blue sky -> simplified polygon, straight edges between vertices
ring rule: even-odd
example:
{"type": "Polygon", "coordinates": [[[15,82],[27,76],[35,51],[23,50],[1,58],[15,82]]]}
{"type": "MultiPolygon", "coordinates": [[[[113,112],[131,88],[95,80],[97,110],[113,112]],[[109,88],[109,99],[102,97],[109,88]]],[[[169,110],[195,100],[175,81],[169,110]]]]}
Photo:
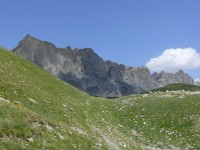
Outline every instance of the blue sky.
{"type": "MultiPolygon", "coordinates": [[[[172,49],[172,53],[176,55],[178,61],[182,52],[176,53],[177,48],[189,50],[187,49],[191,48],[195,51],[194,57],[186,58],[188,63],[187,66],[193,66],[193,68],[182,68],[195,78],[200,78],[200,65],[194,64],[200,62],[200,1],[198,0],[2,0],[0,3],[0,17],[1,21],[0,28],[0,45],[10,50],[16,46],[20,40],[21,40],[28,34],[40,39],[54,43],[58,47],[65,47],[69,45],[73,48],[83,48],[88,47],[93,48],[95,52],[105,60],[111,60],[121,64],[132,66],[144,66],[151,61],[151,68],[156,69],[151,60],[154,57],[156,60],[169,58],[169,55],[162,55],[166,49],[172,49]]],[[[168,63],[168,61],[155,61],[159,62],[168,63]]],[[[176,67],[183,67],[177,63],[176,67]]],[[[190,49],[189,54],[193,51],[190,49]]],[[[187,51],[184,56],[187,56],[187,51]]]]}

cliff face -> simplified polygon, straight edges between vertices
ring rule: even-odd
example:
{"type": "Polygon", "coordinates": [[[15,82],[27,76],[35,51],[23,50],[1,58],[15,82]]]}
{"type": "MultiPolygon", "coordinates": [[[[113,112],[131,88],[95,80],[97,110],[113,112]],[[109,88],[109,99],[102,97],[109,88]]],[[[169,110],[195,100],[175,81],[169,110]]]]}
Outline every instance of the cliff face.
{"type": "Polygon", "coordinates": [[[89,48],[81,49],[76,49],[72,50],[69,46],[65,48],[57,48],[51,43],[39,40],[29,35],[27,35],[18,45],[18,46],[12,50],[17,54],[41,67],[59,78],[92,95],[96,96],[113,97],[132,94],[141,92],[173,83],[188,83],[193,84],[193,79],[182,71],[180,71],[174,74],[162,72],[151,75],[149,69],[145,67],[129,67],[122,65],[109,61],[105,61],[96,54],[93,50],[89,48]]]}

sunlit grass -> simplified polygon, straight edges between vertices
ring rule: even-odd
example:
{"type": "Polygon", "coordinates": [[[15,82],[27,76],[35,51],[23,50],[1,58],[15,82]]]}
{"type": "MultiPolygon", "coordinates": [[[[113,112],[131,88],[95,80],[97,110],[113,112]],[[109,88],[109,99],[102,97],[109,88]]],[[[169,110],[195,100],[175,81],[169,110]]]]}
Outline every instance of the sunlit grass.
{"type": "MultiPolygon", "coordinates": [[[[155,92],[145,95],[133,95],[116,99],[97,98],[90,96],[83,92],[67,84],[27,61],[12,53],[0,48],[0,98],[5,99],[0,101],[0,149],[53,149],[57,150],[74,149],[153,149],[153,147],[164,149],[171,149],[176,148],[185,149],[189,147],[196,149],[200,149],[200,99],[198,94],[194,95],[187,95],[182,93],[176,94],[171,93],[172,97],[162,96],[170,93],[163,93],[155,92]],[[180,95],[185,95],[180,99],[180,95]]],[[[182,90],[182,87],[177,88],[172,90],[182,90]]]]}

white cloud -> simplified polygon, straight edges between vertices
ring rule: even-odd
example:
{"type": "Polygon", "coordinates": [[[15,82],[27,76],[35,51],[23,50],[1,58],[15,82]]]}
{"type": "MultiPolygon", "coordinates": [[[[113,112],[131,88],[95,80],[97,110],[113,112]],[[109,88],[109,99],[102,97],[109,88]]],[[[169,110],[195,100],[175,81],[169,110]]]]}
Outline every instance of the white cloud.
{"type": "Polygon", "coordinates": [[[200,53],[198,53],[195,49],[191,48],[173,48],[165,50],[160,56],[151,59],[146,63],[146,67],[148,67],[151,71],[152,72],[157,72],[164,71],[174,73],[181,69],[186,72],[186,71],[194,69],[199,69],[200,67],[200,53]]]}

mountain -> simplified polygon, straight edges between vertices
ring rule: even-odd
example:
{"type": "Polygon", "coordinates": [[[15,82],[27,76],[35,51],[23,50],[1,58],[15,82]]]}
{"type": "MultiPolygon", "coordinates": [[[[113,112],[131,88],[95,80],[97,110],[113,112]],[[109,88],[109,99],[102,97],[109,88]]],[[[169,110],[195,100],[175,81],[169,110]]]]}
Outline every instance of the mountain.
{"type": "Polygon", "coordinates": [[[51,74],[37,66],[13,53],[0,47],[0,149],[4,150],[39,150],[43,149],[58,150],[74,150],[81,149],[90,150],[88,149],[96,150],[100,149],[105,150],[150,150],[155,149],[159,150],[163,149],[168,150],[174,149],[178,150],[187,149],[200,149],[200,130],[199,126],[200,118],[200,104],[199,100],[200,92],[196,92],[180,91],[182,88],[175,92],[154,92],[147,94],[137,94],[110,100],[106,98],[91,96],[57,78],[51,74]]]}
{"type": "Polygon", "coordinates": [[[73,49],[69,46],[65,48],[56,48],[56,46],[48,42],[39,40],[35,38],[28,34],[18,45],[18,46],[12,50],[17,54],[46,70],[64,81],[86,92],[91,95],[97,96],[110,97],[116,97],[124,95],[128,95],[136,93],[140,93],[149,90],[167,85],[173,83],[188,83],[193,84],[193,79],[188,75],[181,70],[175,74],[167,73],[163,72],[159,73],[155,73],[151,76],[149,69],[145,67],[129,67],[124,65],[120,65],[111,61],[105,61],[95,53],[92,49],[88,48],[82,49],[73,49]]]}
{"type": "Polygon", "coordinates": [[[198,86],[200,86],[200,81],[194,81],[194,84],[198,86]]]}

